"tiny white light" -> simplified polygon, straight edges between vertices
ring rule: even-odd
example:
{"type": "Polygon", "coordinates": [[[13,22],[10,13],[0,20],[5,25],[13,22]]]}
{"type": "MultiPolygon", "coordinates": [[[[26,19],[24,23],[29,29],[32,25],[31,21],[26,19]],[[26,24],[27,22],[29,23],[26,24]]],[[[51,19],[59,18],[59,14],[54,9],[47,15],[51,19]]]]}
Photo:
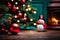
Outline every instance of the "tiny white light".
{"type": "Polygon", "coordinates": [[[15,0],[10,0],[13,2],[15,0]]]}
{"type": "Polygon", "coordinates": [[[34,25],[37,25],[35,22],[34,25]]]}
{"type": "Polygon", "coordinates": [[[20,20],[17,20],[17,22],[20,22],[20,20]]]}
{"type": "Polygon", "coordinates": [[[35,14],[36,14],[36,11],[32,12],[35,14]]]}
{"type": "Polygon", "coordinates": [[[20,7],[16,7],[17,11],[19,8],[20,7]]]}
{"type": "Polygon", "coordinates": [[[30,7],[30,5],[27,5],[27,7],[30,7]]]}
{"type": "Polygon", "coordinates": [[[25,4],[22,5],[25,6],[25,4]]]}
{"type": "Polygon", "coordinates": [[[19,2],[15,2],[16,6],[18,3],[19,2]]]}
{"type": "Polygon", "coordinates": [[[28,11],[28,9],[25,10],[28,11]]]}
{"type": "Polygon", "coordinates": [[[33,19],[30,19],[30,21],[33,21],[33,19]]]}
{"type": "Polygon", "coordinates": [[[24,15],[25,16],[27,16],[26,12],[24,15]]]}
{"type": "Polygon", "coordinates": [[[15,17],[16,18],[17,18],[16,14],[15,17]]]}
{"type": "Polygon", "coordinates": [[[32,8],[28,8],[29,12],[31,9],[32,8]]]}

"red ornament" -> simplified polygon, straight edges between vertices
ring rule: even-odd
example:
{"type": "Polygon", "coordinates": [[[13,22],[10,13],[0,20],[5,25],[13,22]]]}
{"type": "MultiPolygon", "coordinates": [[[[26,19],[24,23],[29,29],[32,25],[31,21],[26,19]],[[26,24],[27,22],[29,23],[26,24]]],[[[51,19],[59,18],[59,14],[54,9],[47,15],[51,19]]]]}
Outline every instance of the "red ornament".
{"type": "Polygon", "coordinates": [[[12,11],[15,12],[17,11],[16,6],[14,4],[12,11]]]}
{"type": "Polygon", "coordinates": [[[10,30],[11,32],[16,33],[20,32],[20,28],[18,24],[14,23],[12,25],[11,23],[10,30]]]}
{"type": "Polygon", "coordinates": [[[11,8],[12,6],[8,1],[8,8],[11,8]]]}
{"type": "Polygon", "coordinates": [[[3,31],[6,29],[2,28],[2,32],[3,31]]]}
{"type": "Polygon", "coordinates": [[[22,18],[22,13],[20,12],[14,17],[17,18],[22,18]]]}
{"type": "Polygon", "coordinates": [[[27,22],[27,18],[25,16],[23,19],[23,22],[27,22]]]}
{"type": "Polygon", "coordinates": [[[23,5],[26,1],[27,0],[21,0],[21,2],[23,5]]]}
{"type": "Polygon", "coordinates": [[[22,18],[22,13],[20,11],[17,16],[18,18],[22,18]]]}

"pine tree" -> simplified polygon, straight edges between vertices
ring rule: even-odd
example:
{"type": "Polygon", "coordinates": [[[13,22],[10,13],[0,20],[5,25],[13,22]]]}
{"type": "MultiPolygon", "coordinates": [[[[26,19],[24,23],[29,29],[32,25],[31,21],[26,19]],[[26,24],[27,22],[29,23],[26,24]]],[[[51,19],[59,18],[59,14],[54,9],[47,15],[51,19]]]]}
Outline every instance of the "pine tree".
{"type": "Polygon", "coordinates": [[[32,26],[36,25],[36,23],[37,19],[32,17],[35,13],[36,15],[36,9],[32,7],[30,2],[32,1],[30,0],[31,1],[27,0],[1,0],[0,3],[0,24],[3,25],[5,26],[3,27],[7,27],[5,28],[10,27],[10,24],[15,23],[19,24],[21,26],[19,27],[24,26],[25,29],[28,25],[29,26],[34,25],[32,26]]]}

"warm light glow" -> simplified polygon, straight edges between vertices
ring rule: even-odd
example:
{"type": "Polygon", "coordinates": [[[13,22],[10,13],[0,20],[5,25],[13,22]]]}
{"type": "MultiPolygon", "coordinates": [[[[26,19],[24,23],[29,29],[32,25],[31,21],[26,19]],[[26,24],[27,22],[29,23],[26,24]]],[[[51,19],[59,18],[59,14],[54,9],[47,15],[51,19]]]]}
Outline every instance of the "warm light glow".
{"type": "Polygon", "coordinates": [[[27,7],[30,7],[30,5],[27,5],[27,7]]]}
{"type": "Polygon", "coordinates": [[[20,22],[20,20],[17,20],[17,22],[20,22]]]}
{"type": "Polygon", "coordinates": [[[25,6],[25,4],[22,5],[25,6]]]}
{"type": "Polygon", "coordinates": [[[27,16],[26,12],[24,15],[25,16],[27,16]]]}
{"type": "Polygon", "coordinates": [[[52,20],[53,24],[58,24],[58,20],[57,19],[52,17],[52,20]]]}
{"type": "Polygon", "coordinates": [[[32,8],[28,8],[29,12],[31,9],[32,8]]]}
{"type": "Polygon", "coordinates": [[[15,2],[16,6],[18,3],[19,2],[15,2]]]}
{"type": "Polygon", "coordinates": [[[32,13],[36,14],[36,11],[32,11],[32,13]]]}
{"type": "Polygon", "coordinates": [[[30,19],[30,21],[33,21],[33,19],[30,19]]]}
{"type": "Polygon", "coordinates": [[[17,11],[19,8],[20,7],[16,7],[17,11]]]}
{"type": "Polygon", "coordinates": [[[35,22],[34,25],[37,25],[35,22]]]}
{"type": "Polygon", "coordinates": [[[17,15],[15,15],[15,18],[17,18],[17,15]]]}
{"type": "Polygon", "coordinates": [[[13,2],[15,0],[10,0],[13,2]]]}
{"type": "Polygon", "coordinates": [[[28,9],[25,10],[28,11],[28,9]]]}

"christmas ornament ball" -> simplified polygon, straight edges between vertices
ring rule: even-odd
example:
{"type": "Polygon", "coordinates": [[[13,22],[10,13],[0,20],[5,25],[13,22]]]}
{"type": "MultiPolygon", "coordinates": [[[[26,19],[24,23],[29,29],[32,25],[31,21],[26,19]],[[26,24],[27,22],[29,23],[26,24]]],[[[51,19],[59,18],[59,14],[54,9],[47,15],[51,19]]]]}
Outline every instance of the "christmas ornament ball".
{"type": "Polygon", "coordinates": [[[19,25],[15,23],[14,23],[10,26],[13,27],[19,27],[19,25]]]}
{"type": "Polygon", "coordinates": [[[11,24],[10,28],[10,32],[13,34],[15,34],[16,32],[16,34],[20,32],[20,28],[18,24],[16,23],[12,23],[14,24],[11,24]]]}
{"type": "Polygon", "coordinates": [[[26,17],[24,17],[23,20],[24,23],[28,21],[26,17]]]}

